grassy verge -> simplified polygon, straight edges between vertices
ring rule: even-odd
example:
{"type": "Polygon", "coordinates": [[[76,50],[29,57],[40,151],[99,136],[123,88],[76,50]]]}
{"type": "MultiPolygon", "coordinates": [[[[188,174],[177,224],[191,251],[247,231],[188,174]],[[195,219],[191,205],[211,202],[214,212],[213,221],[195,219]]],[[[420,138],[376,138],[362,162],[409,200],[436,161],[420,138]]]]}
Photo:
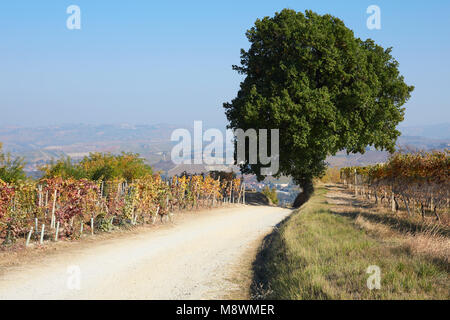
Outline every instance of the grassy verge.
{"type": "Polygon", "coordinates": [[[356,221],[357,217],[348,216],[332,213],[325,197],[327,190],[320,186],[309,201],[281,225],[278,230],[268,237],[254,264],[254,280],[252,286],[252,294],[253,298],[274,299],[450,299],[449,268],[445,262],[438,262],[423,255],[417,255],[408,250],[401,241],[394,237],[390,238],[382,237],[361,228],[356,221]],[[381,289],[370,290],[366,284],[370,274],[365,272],[370,265],[377,265],[381,271],[381,289]]]}

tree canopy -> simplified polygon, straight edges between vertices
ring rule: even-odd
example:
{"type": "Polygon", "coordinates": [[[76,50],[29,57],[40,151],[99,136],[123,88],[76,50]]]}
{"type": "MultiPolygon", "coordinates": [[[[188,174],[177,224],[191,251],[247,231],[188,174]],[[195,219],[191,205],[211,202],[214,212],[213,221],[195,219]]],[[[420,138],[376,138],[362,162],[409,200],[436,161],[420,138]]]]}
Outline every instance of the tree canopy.
{"type": "Polygon", "coordinates": [[[0,143],[0,181],[10,183],[15,182],[26,179],[26,175],[24,169],[25,163],[23,159],[19,157],[13,158],[10,153],[4,153],[2,150],[2,143],[0,143]]]}
{"type": "Polygon", "coordinates": [[[138,154],[128,153],[124,153],[116,155],[109,153],[92,153],[88,156],[84,157],[80,162],[74,162],[69,157],[60,159],[42,167],[41,169],[44,173],[44,178],[50,178],[58,176],[65,178],[86,179],[98,181],[101,180],[106,181],[116,179],[122,179],[130,181],[144,177],[152,174],[152,168],[145,163],[144,159],[140,158],[138,154]]]}
{"type": "MultiPolygon", "coordinates": [[[[251,45],[248,50],[241,49],[241,65],[232,68],[245,76],[235,99],[223,105],[231,129],[280,129],[279,174],[292,176],[295,182],[304,187],[310,187],[313,178],[321,175],[326,167],[325,158],[341,150],[351,153],[364,152],[367,146],[373,146],[380,150],[393,151],[400,132],[395,128],[404,118],[404,104],[409,98],[414,87],[406,85],[398,69],[399,64],[391,54],[391,48],[384,49],[369,38],[364,41],[355,37],[353,32],[339,19],[330,15],[320,15],[310,11],[303,13],[285,9],[271,17],[259,18],[253,27],[245,33],[251,45]]],[[[241,168],[244,172],[256,174],[261,180],[261,164],[249,164],[247,158],[241,168]]]]}

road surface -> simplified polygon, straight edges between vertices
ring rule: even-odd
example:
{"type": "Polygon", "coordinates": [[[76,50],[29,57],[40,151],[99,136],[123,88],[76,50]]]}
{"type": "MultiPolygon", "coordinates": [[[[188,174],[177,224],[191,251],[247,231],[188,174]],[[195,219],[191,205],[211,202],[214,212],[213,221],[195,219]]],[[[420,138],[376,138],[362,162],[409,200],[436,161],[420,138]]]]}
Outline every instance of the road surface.
{"type": "Polygon", "coordinates": [[[116,239],[103,240],[86,245],[79,249],[62,252],[42,258],[39,262],[14,267],[0,275],[0,299],[217,299],[227,297],[232,291],[241,290],[242,283],[236,283],[233,278],[239,278],[239,273],[248,271],[242,270],[242,261],[252,259],[248,255],[254,253],[263,236],[270,232],[274,226],[291,213],[288,209],[265,206],[242,206],[217,209],[192,215],[175,223],[159,228],[147,230],[116,239]]]}

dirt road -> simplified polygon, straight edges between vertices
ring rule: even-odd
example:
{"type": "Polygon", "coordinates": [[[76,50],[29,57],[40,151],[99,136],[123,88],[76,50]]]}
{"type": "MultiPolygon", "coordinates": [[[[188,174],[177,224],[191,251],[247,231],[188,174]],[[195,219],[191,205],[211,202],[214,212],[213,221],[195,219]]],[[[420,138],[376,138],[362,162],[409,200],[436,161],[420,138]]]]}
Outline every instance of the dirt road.
{"type": "Polygon", "coordinates": [[[118,239],[105,240],[85,246],[80,249],[72,249],[42,259],[37,263],[22,265],[13,268],[0,276],[0,299],[206,299],[233,297],[233,292],[245,290],[248,283],[242,280],[242,275],[248,273],[255,250],[264,235],[271,231],[277,223],[290,214],[290,210],[280,208],[263,206],[240,206],[233,208],[223,208],[197,214],[155,230],[149,230],[118,239]]]}

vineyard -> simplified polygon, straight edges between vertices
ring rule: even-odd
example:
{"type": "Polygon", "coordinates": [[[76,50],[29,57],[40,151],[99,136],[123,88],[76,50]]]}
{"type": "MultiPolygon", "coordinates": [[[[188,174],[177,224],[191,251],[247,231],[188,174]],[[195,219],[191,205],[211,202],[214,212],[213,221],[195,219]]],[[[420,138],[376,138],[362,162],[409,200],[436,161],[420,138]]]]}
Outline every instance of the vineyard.
{"type": "Polygon", "coordinates": [[[345,186],[354,190],[355,194],[363,196],[377,204],[382,204],[390,207],[392,211],[398,213],[402,208],[409,218],[415,218],[419,217],[423,220],[431,220],[446,225],[450,224],[449,212],[450,168],[449,150],[443,152],[421,153],[408,154],[396,153],[384,164],[362,167],[353,167],[341,168],[340,177],[345,186]]]}
{"type": "Polygon", "coordinates": [[[160,175],[149,175],[143,178],[129,183],[125,180],[103,181],[98,182],[85,179],[63,179],[59,177],[32,182],[25,182],[8,184],[0,180],[0,239],[3,244],[9,244],[20,238],[26,239],[27,246],[33,240],[42,244],[45,240],[57,241],[62,238],[78,238],[85,233],[92,234],[98,231],[107,231],[124,226],[153,223],[159,219],[165,221],[171,218],[174,212],[214,207],[226,203],[245,203],[245,191],[240,179],[230,177],[223,179],[200,175],[175,177],[165,181],[160,175]]]}

